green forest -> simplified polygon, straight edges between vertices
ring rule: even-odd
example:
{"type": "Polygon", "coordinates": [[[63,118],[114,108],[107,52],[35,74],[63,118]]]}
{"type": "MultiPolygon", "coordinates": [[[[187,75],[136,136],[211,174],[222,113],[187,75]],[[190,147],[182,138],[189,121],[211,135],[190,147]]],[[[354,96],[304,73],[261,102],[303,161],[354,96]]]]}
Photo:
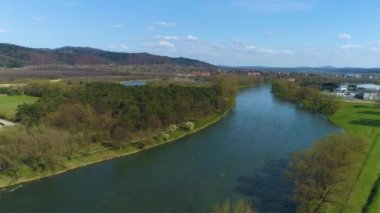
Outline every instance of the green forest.
{"type": "Polygon", "coordinates": [[[330,115],[335,113],[339,109],[341,104],[339,99],[322,93],[318,90],[314,88],[310,87],[301,87],[298,83],[290,81],[282,80],[278,80],[273,82],[272,87],[272,93],[278,97],[282,99],[292,101],[297,103],[304,108],[311,111],[315,112],[319,112],[323,114],[330,115]]]}
{"type": "Polygon", "coordinates": [[[0,131],[0,174],[9,176],[16,181],[21,178],[25,170],[36,172],[43,172],[62,169],[66,166],[61,162],[69,161],[80,153],[85,155],[91,152],[92,147],[120,150],[123,146],[133,144],[138,149],[143,149],[147,143],[169,139],[169,133],[180,129],[184,131],[191,131],[197,121],[213,116],[219,117],[232,107],[235,101],[235,88],[221,79],[214,81],[211,86],[197,87],[190,87],[171,85],[163,87],[152,86],[132,87],[125,87],[119,84],[109,83],[91,83],[71,85],[67,83],[33,83],[23,88],[19,93],[40,98],[34,103],[20,105],[17,110],[16,119],[21,125],[0,131]],[[155,137],[145,140],[141,140],[142,136],[151,136],[155,137]]]}

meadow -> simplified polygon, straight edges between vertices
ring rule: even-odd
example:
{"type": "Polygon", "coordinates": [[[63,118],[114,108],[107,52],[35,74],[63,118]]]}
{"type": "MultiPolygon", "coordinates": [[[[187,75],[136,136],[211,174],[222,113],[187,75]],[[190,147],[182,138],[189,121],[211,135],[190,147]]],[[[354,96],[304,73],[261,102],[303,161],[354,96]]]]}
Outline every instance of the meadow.
{"type": "Polygon", "coordinates": [[[34,97],[22,95],[23,96],[0,96],[0,117],[11,120],[14,120],[17,108],[20,104],[28,103],[32,103],[36,101],[37,99],[38,98],[34,97]]]}

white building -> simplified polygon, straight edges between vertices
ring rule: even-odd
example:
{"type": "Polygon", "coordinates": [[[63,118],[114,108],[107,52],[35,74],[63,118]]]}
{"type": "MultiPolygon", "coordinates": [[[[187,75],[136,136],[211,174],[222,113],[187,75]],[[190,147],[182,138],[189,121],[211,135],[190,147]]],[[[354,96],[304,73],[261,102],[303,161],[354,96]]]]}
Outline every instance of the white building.
{"type": "Polygon", "coordinates": [[[359,97],[360,97],[365,100],[378,100],[380,97],[380,85],[370,84],[360,84],[356,86],[359,92],[359,97]]]}
{"type": "Polygon", "coordinates": [[[347,92],[348,90],[348,89],[347,85],[340,85],[339,88],[336,89],[340,92],[347,92]]]}
{"type": "Polygon", "coordinates": [[[380,91],[380,85],[372,84],[358,84],[357,87],[360,91],[360,89],[370,91],[380,91]]]}

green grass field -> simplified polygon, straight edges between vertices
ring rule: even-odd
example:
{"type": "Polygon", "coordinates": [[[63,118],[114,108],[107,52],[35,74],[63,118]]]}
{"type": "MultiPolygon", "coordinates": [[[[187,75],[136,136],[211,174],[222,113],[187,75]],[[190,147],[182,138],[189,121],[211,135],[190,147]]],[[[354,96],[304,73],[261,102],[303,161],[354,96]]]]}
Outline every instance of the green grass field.
{"type": "Polygon", "coordinates": [[[348,131],[361,137],[369,141],[367,155],[362,168],[358,175],[355,185],[349,194],[346,201],[346,205],[341,212],[380,212],[380,189],[377,183],[380,176],[380,107],[375,106],[374,104],[364,103],[350,103],[346,102],[340,110],[332,116],[330,117],[331,121],[347,130],[348,131]]]}
{"type": "Polygon", "coordinates": [[[0,96],[0,117],[2,117],[6,119],[13,120],[15,116],[16,110],[18,105],[25,103],[32,103],[38,99],[36,97],[24,96],[0,96]]]}

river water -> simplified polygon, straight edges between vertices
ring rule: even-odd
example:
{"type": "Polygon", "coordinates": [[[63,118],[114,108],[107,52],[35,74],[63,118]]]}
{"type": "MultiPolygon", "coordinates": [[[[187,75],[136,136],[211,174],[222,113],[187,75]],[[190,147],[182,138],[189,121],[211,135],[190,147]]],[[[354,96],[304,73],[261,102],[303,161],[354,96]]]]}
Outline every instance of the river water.
{"type": "Polygon", "coordinates": [[[314,141],[339,130],[324,117],[299,109],[293,104],[279,100],[270,94],[270,85],[242,90],[238,95],[236,107],[224,118],[219,122],[206,129],[172,143],[129,156],[93,165],[49,178],[0,191],[0,212],[30,212],[34,213],[47,212],[127,212],[135,213],[156,212],[170,213],[189,212],[209,212],[215,203],[227,200],[233,201],[241,198],[249,200],[259,212],[294,212],[295,207],[290,198],[292,187],[283,179],[283,172],[292,152],[310,147],[314,141]]]}

